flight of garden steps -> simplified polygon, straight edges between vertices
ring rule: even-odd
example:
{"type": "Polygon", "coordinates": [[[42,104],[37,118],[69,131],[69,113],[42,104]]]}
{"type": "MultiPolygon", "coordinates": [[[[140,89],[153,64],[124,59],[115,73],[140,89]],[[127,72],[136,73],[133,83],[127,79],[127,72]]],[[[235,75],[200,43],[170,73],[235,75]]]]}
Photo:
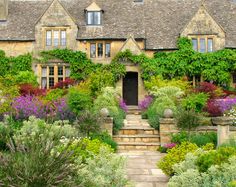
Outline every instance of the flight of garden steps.
{"type": "Polygon", "coordinates": [[[140,112],[137,107],[130,107],[126,116],[126,118],[124,121],[124,126],[118,133],[118,134],[113,136],[113,138],[118,144],[118,150],[121,151],[128,150],[126,151],[133,150],[153,150],[153,151],[158,149],[160,145],[160,140],[159,131],[155,130],[155,129],[150,127],[147,120],[141,118],[140,112]]]}

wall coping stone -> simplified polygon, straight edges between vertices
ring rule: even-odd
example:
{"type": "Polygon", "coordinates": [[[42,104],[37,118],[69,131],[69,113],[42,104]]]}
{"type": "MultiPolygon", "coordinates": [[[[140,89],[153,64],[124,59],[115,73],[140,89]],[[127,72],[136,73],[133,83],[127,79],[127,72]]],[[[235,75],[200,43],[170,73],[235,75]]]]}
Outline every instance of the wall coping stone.
{"type": "Polygon", "coordinates": [[[218,125],[225,126],[234,124],[233,123],[233,118],[231,117],[221,116],[223,117],[213,117],[212,120],[213,124],[218,125]]]}

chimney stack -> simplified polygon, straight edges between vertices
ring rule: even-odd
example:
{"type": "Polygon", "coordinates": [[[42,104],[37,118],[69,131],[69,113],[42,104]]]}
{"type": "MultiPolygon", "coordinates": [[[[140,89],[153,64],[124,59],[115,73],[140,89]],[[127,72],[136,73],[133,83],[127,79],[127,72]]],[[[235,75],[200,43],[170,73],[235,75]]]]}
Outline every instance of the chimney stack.
{"type": "Polygon", "coordinates": [[[0,0],[0,21],[6,21],[8,16],[8,0],[0,0]]]}

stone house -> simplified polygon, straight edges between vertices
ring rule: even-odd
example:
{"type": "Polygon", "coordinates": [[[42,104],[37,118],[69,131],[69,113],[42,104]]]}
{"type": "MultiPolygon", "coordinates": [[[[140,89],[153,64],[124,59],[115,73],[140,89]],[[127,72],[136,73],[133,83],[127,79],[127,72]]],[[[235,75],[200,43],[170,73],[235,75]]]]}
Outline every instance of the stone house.
{"type": "MultiPolygon", "coordinates": [[[[84,51],[95,63],[110,63],[111,59],[120,51],[130,49],[133,53],[138,54],[143,52],[150,56],[159,51],[169,51],[176,50],[176,41],[179,36],[186,36],[192,39],[194,49],[201,52],[209,52],[225,48],[236,48],[236,0],[131,0],[0,0],[0,49],[4,50],[6,54],[11,56],[23,54],[29,52],[36,56],[39,51],[48,50],[55,48],[65,48],[84,51]]],[[[146,95],[140,75],[139,67],[127,64],[126,67],[128,73],[126,77],[117,83],[117,87],[120,87],[121,93],[129,105],[134,105],[146,95]]],[[[54,61],[47,64],[34,64],[33,68],[38,77],[41,88],[47,88],[62,80],[69,76],[70,72],[68,64],[54,61]]],[[[234,76],[234,81],[236,81],[236,76],[234,76]]]]}

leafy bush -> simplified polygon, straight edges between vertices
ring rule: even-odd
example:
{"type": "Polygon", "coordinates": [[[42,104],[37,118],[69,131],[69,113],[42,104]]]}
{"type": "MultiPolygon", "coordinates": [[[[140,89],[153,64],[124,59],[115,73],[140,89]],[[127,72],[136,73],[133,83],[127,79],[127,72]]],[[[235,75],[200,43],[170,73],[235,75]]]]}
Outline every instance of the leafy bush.
{"type": "Polygon", "coordinates": [[[214,150],[201,154],[197,160],[196,165],[197,165],[200,172],[205,172],[213,165],[219,165],[227,161],[230,156],[236,155],[236,149],[231,147],[221,147],[216,150],[214,150]]]}
{"type": "Polygon", "coordinates": [[[164,116],[163,115],[165,109],[171,109],[175,112],[176,111],[176,107],[174,101],[170,99],[171,98],[165,96],[165,97],[156,98],[152,105],[149,107],[147,111],[148,121],[151,127],[158,129],[159,127],[159,119],[164,116]]]}
{"type": "Polygon", "coordinates": [[[70,90],[69,88],[68,99],[68,104],[72,111],[77,114],[80,114],[82,111],[90,108],[92,104],[92,98],[88,95],[84,93],[79,91],[79,90],[75,88],[71,88],[70,90]]]}
{"type": "Polygon", "coordinates": [[[183,98],[182,105],[186,110],[195,110],[197,112],[201,112],[204,107],[206,104],[208,99],[208,95],[207,95],[204,93],[193,94],[195,93],[188,95],[184,100],[183,98]]]}
{"type": "Polygon", "coordinates": [[[152,76],[150,80],[148,80],[144,81],[145,86],[148,91],[152,91],[154,87],[160,88],[163,87],[170,86],[174,86],[178,85],[178,86],[181,90],[186,91],[190,88],[190,84],[189,82],[184,80],[172,79],[170,80],[164,79],[160,76],[152,76]]]}
{"type": "Polygon", "coordinates": [[[197,88],[196,89],[197,92],[200,92],[208,94],[211,99],[221,96],[223,93],[223,91],[215,85],[211,83],[205,82],[201,82],[197,88]]]}
{"type": "Polygon", "coordinates": [[[31,85],[36,87],[38,86],[37,77],[33,72],[29,71],[20,71],[14,78],[15,80],[15,84],[19,85],[22,84],[31,84],[31,85]]]}
{"type": "Polygon", "coordinates": [[[184,92],[179,88],[175,86],[165,86],[167,87],[162,87],[160,88],[154,87],[152,91],[151,90],[150,94],[156,97],[168,97],[173,100],[176,100],[174,99],[179,98],[183,96],[184,94],[184,92]]]}
{"type": "Polygon", "coordinates": [[[184,160],[187,153],[193,152],[197,150],[198,148],[199,147],[195,144],[187,142],[185,142],[180,145],[177,145],[177,146],[173,148],[168,150],[167,155],[166,155],[158,162],[158,166],[165,174],[170,176],[174,174],[173,166],[178,163],[179,163],[184,160]]]}
{"type": "Polygon", "coordinates": [[[45,89],[41,89],[30,84],[23,84],[19,85],[19,91],[22,96],[32,95],[33,96],[42,96],[46,95],[46,91],[45,89]]]}
{"type": "Polygon", "coordinates": [[[209,114],[212,118],[213,117],[222,116],[223,114],[218,104],[215,100],[208,100],[206,108],[206,110],[209,114]]]}
{"type": "Polygon", "coordinates": [[[65,91],[61,89],[53,89],[49,91],[46,95],[45,99],[49,101],[51,101],[56,100],[61,98],[65,95],[65,91]]]}
{"type": "Polygon", "coordinates": [[[192,143],[194,143],[200,147],[205,146],[205,145],[210,143],[214,144],[215,148],[217,145],[217,134],[214,132],[210,132],[208,133],[195,133],[191,135],[190,136],[190,140],[188,140],[192,143]]]}
{"type": "Polygon", "coordinates": [[[61,81],[55,84],[53,88],[55,89],[59,89],[68,88],[70,86],[74,85],[75,84],[75,80],[73,79],[67,78],[63,81],[61,81]]]}
{"type": "Polygon", "coordinates": [[[118,145],[107,132],[102,132],[100,133],[94,133],[90,135],[91,139],[97,139],[111,146],[112,149],[114,149],[114,151],[118,151],[117,150],[118,145]]]}
{"type": "Polygon", "coordinates": [[[180,131],[182,132],[176,133],[171,135],[171,142],[173,142],[179,144],[180,144],[189,140],[188,135],[189,134],[185,131],[180,131]]]}
{"type": "Polygon", "coordinates": [[[171,149],[176,146],[176,143],[169,143],[167,144],[163,145],[165,146],[160,146],[159,150],[161,153],[165,153],[170,149],[171,149]]]}
{"type": "Polygon", "coordinates": [[[95,133],[100,131],[101,121],[100,119],[99,121],[99,116],[96,114],[94,114],[90,111],[86,111],[88,110],[82,112],[79,116],[75,126],[81,133],[88,136],[92,133],[95,133]]]}
{"type": "Polygon", "coordinates": [[[229,158],[226,163],[222,163],[221,166],[216,165],[212,166],[204,173],[199,172],[197,168],[195,163],[197,159],[197,157],[192,154],[188,154],[186,157],[185,161],[179,164],[175,165],[174,170],[175,168],[176,174],[176,175],[171,178],[168,184],[168,186],[173,187],[183,187],[194,186],[201,187],[222,186],[233,186],[236,177],[235,173],[236,165],[236,157],[234,156],[229,158]]]}
{"type": "Polygon", "coordinates": [[[77,170],[77,179],[76,181],[79,186],[90,187],[112,186],[116,187],[120,187],[127,186],[128,182],[125,176],[124,167],[125,159],[117,155],[115,155],[111,153],[106,149],[101,148],[99,154],[92,158],[87,158],[86,161],[87,164],[77,170]]]}
{"type": "Polygon", "coordinates": [[[102,108],[106,108],[109,110],[109,114],[112,118],[113,116],[113,124],[114,122],[113,128],[113,132],[116,133],[123,125],[123,120],[125,116],[125,115],[124,111],[120,109],[118,101],[118,95],[115,90],[114,88],[110,87],[105,87],[107,88],[103,88],[101,94],[95,99],[94,104],[94,112],[96,113],[100,113],[100,111],[102,108]]]}

